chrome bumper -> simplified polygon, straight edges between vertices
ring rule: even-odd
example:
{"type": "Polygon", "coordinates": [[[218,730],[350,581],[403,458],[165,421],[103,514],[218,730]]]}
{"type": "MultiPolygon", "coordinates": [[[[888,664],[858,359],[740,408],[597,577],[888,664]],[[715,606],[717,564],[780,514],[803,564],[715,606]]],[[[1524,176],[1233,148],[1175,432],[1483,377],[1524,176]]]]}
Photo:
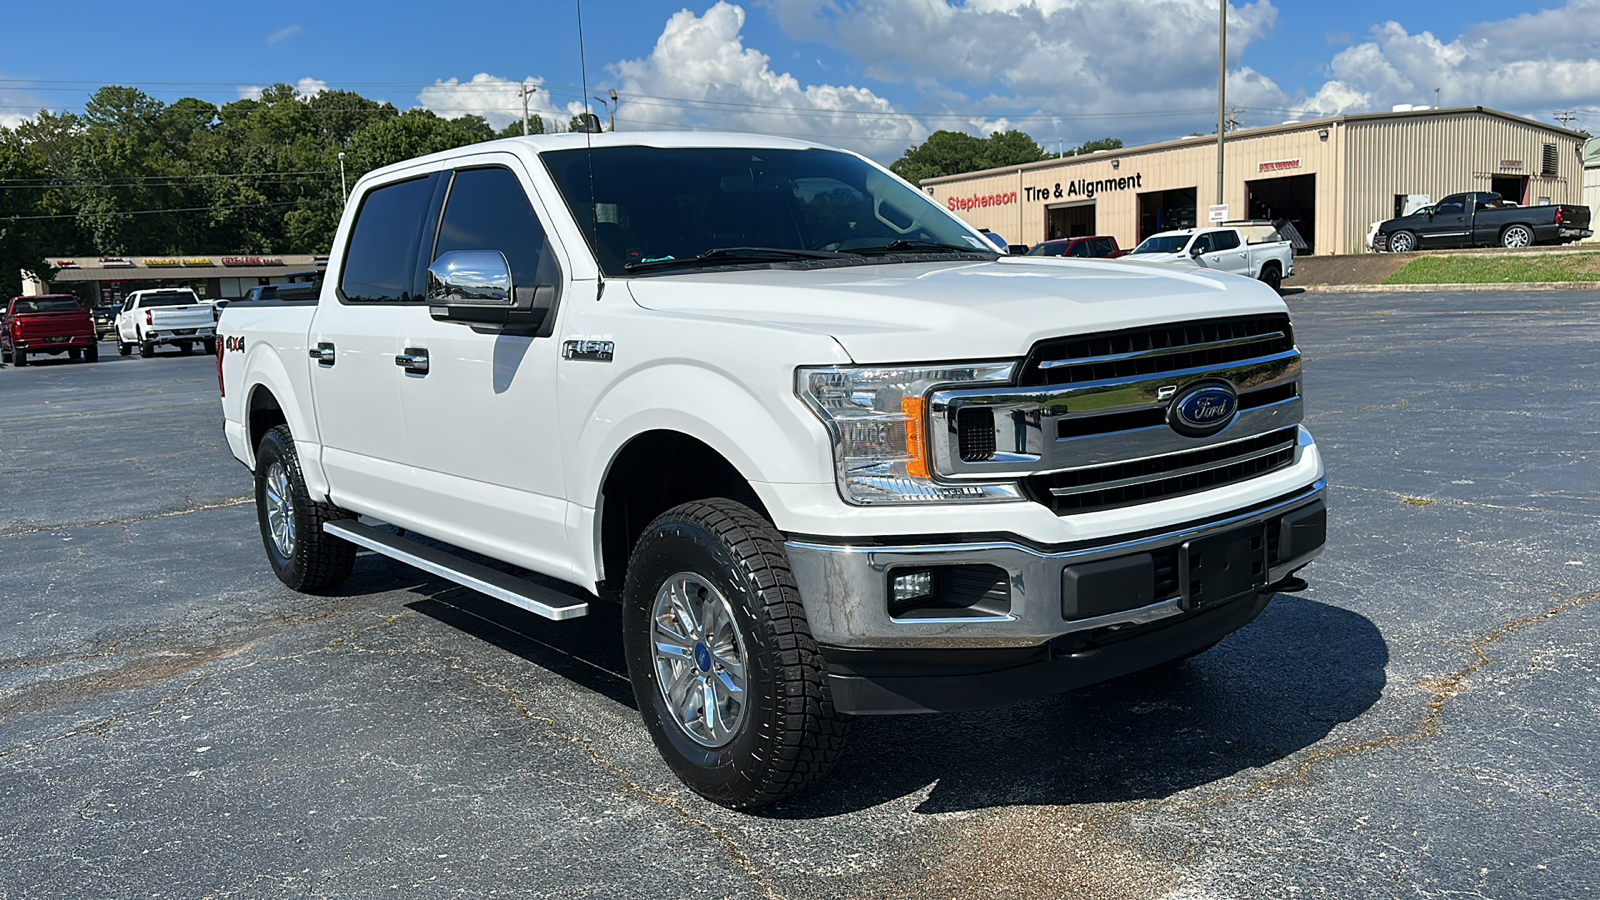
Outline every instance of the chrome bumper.
{"type": "MultiPolygon", "coordinates": [[[[1061,608],[1063,570],[1072,565],[1172,548],[1191,541],[1270,521],[1323,501],[1326,479],[1320,479],[1302,491],[1280,500],[1225,519],[1139,538],[1050,551],[1008,541],[888,546],[868,546],[795,540],[785,543],[813,636],[819,644],[850,648],[987,648],[1035,646],[1065,634],[1101,628],[1149,623],[1187,613],[1181,596],[1094,618],[1066,619],[1061,608]],[[905,619],[891,618],[888,600],[891,568],[986,564],[1003,569],[1009,577],[1010,605],[1007,614],[905,619]]],[[[1277,583],[1319,555],[1322,544],[1269,567],[1265,584],[1277,583]]]]}

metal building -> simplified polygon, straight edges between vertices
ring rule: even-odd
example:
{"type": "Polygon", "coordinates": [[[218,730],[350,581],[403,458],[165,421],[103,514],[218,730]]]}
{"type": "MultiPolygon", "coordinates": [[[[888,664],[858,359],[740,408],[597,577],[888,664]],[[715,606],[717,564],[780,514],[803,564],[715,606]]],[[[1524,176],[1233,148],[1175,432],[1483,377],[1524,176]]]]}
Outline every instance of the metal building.
{"type": "Polygon", "coordinates": [[[1425,194],[1434,200],[1462,191],[1494,191],[1519,204],[1583,203],[1583,134],[1479,106],[1343,116],[1232,132],[1225,139],[1224,197],[1216,197],[1216,136],[1205,136],[925,180],[921,186],[942,204],[977,227],[992,230],[1012,242],[1031,245],[1050,238],[1110,234],[1129,249],[1152,233],[1225,219],[1287,219],[1304,239],[1310,253],[1362,253],[1372,223],[1402,214],[1408,197],[1425,194]]]}
{"type": "MultiPolygon", "coordinates": [[[[1584,177],[1583,202],[1591,209],[1591,223],[1600,220],[1600,138],[1591,138],[1584,144],[1583,153],[1584,177]]],[[[1596,229],[1596,234],[1587,239],[1586,242],[1600,242],[1600,229],[1596,229]]]]}

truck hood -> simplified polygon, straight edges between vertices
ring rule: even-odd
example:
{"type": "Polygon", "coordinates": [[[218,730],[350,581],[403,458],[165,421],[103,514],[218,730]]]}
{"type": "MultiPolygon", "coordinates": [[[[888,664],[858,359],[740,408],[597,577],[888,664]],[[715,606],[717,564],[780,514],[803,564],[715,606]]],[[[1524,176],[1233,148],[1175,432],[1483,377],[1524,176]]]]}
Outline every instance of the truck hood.
{"type": "Polygon", "coordinates": [[[1172,253],[1142,253],[1135,255],[1130,255],[1125,258],[1127,262],[1147,262],[1174,263],[1193,267],[1196,265],[1193,257],[1184,252],[1180,251],[1172,253]]]}
{"type": "Polygon", "coordinates": [[[805,270],[782,268],[700,272],[630,279],[627,284],[637,304],[651,310],[739,320],[816,332],[834,337],[857,363],[872,363],[1022,357],[1041,339],[1182,320],[1285,311],[1285,303],[1272,289],[1251,280],[1187,267],[1142,265],[1112,260],[1062,260],[1004,257],[992,262],[905,263],[805,270]]]}

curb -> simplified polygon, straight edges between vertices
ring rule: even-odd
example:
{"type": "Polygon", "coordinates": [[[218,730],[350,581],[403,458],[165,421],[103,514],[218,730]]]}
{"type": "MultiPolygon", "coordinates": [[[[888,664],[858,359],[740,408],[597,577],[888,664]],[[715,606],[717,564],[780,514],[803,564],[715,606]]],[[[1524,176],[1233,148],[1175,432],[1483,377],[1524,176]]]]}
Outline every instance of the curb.
{"type": "Polygon", "coordinates": [[[1307,293],[1435,293],[1497,291],[1600,291],[1600,282],[1537,282],[1531,283],[1420,284],[1385,285],[1381,284],[1313,285],[1300,286],[1286,285],[1286,290],[1295,289],[1307,293]]]}

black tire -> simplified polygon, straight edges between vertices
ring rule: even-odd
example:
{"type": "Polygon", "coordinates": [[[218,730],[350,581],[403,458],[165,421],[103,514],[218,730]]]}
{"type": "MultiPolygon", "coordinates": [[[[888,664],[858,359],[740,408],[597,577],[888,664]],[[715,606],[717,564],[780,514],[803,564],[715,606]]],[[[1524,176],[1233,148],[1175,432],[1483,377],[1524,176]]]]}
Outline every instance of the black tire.
{"type": "Polygon", "coordinates": [[[1524,225],[1514,224],[1505,229],[1501,235],[1501,242],[1503,247],[1509,249],[1520,249],[1533,246],[1534,242],[1534,235],[1531,229],[1524,225]]]}
{"type": "Polygon", "coordinates": [[[185,341],[179,343],[179,350],[182,355],[192,355],[194,348],[193,342],[185,341]]]}
{"type": "MultiPolygon", "coordinates": [[[[849,720],[834,711],[823,661],[812,638],[780,534],[750,507],[721,498],[687,503],[669,510],[652,521],[636,544],[627,569],[623,616],[624,644],[631,681],[642,717],[659,751],[675,773],[691,789],[717,804],[736,809],[758,807],[784,798],[821,779],[833,767],[847,739],[849,720]],[[691,736],[667,702],[658,674],[653,612],[659,596],[678,575],[690,575],[718,591],[731,610],[746,681],[741,717],[725,742],[712,747],[691,736]]],[[[694,667],[711,674],[706,665],[686,662],[684,671],[697,678],[694,667]]],[[[695,660],[712,639],[706,638],[695,647],[695,660]]]]}
{"type": "Polygon", "coordinates": [[[1400,253],[1414,251],[1417,246],[1417,240],[1415,235],[1408,231],[1399,231],[1390,236],[1388,244],[1390,251],[1400,253]]]}
{"type": "Polygon", "coordinates": [[[82,350],[78,349],[69,349],[67,352],[69,361],[74,363],[82,361],[83,354],[82,350]]]}
{"type": "Polygon", "coordinates": [[[204,349],[207,356],[215,356],[217,353],[217,340],[214,338],[209,338],[204,341],[204,349]]]}
{"type": "Polygon", "coordinates": [[[1274,290],[1281,292],[1282,274],[1278,265],[1274,263],[1269,263],[1264,265],[1259,278],[1260,281],[1266,284],[1274,290]]]}
{"type": "Polygon", "coordinates": [[[155,345],[150,342],[139,342],[139,356],[142,358],[152,358],[155,354],[155,345]]]}
{"type": "Polygon", "coordinates": [[[99,358],[99,351],[97,343],[92,343],[84,350],[83,357],[84,361],[91,363],[97,362],[99,358]]]}
{"type": "Polygon", "coordinates": [[[23,367],[27,365],[27,352],[21,348],[14,347],[12,351],[12,364],[16,367],[23,367]]]}
{"type": "Polygon", "coordinates": [[[326,521],[351,518],[353,514],[334,505],[313,501],[307,492],[290,430],[285,424],[269,429],[259,444],[256,459],[255,492],[259,528],[270,565],[279,579],[290,588],[304,592],[317,592],[334,588],[346,580],[352,571],[357,549],[355,545],[323,533],[322,524],[326,521]],[[292,528],[288,553],[281,549],[272,532],[269,507],[284,509],[269,500],[269,482],[274,476],[274,466],[281,470],[287,489],[284,493],[288,500],[287,519],[292,528]]]}
{"type": "Polygon", "coordinates": [[[118,339],[118,349],[119,355],[126,357],[131,355],[132,345],[125,343],[118,339]]]}

